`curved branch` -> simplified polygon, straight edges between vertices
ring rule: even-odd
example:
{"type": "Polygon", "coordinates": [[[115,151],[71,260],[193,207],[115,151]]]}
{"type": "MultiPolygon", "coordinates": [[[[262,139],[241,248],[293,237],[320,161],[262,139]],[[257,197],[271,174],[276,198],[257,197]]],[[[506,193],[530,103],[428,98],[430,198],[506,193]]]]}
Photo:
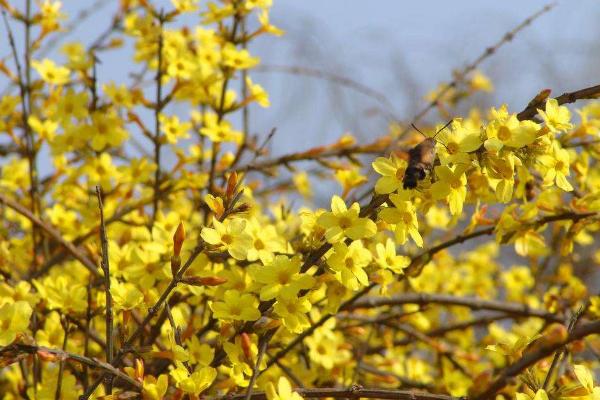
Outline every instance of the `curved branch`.
{"type": "Polygon", "coordinates": [[[537,362],[545,358],[550,356],[555,352],[571,342],[581,339],[589,335],[600,333],[600,320],[596,320],[574,329],[572,333],[563,341],[558,342],[551,345],[545,346],[537,350],[526,354],[520,359],[503,370],[495,381],[491,383],[489,387],[481,393],[473,397],[471,400],[484,400],[494,398],[494,395],[509,383],[512,378],[518,375],[527,368],[533,365],[537,362]]]}
{"type": "Polygon", "coordinates": [[[140,390],[142,389],[142,384],[116,368],[110,364],[99,360],[72,353],[59,349],[50,348],[41,346],[16,343],[4,347],[0,349],[0,360],[4,358],[8,360],[16,360],[20,354],[37,354],[43,357],[54,356],[58,361],[69,360],[74,361],[87,366],[105,371],[105,373],[121,379],[140,390]]]}
{"type": "MultiPolygon", "coordinates": [[[[363,388],[360,386],[356,385],[348,389],[332,388],[316,388],[296,389],[295,392],[306,398],[331,398],[354,399],[366,398],[381,399],[410,400],[460,400],[460,398],[445,395],[425,393],[426,392],[400,390],[382,389],[372,388],[374,389],[363,388]]],[[[210,400],[242,400],[245,394],[236,394],[236,395],[211,398],[210,400]]],[[[257,392],[252,394],[251,398],[254,400],[267,400],[265,392],[257,392]]]]}
{"type": "MultiPolygon", "coordinates": [[[[572,92],[567,92],[555,98],[559,105],[573,103],[578,100],[589,99],[596,99],[600,97],[600,85],[597,85],[582,89],[572,92]]],[[[516,115],[519,120],[527,120],[532,118],[538,114],[538,110],[539,104],[535,103],[526,107],[526,108],[516,115]]]]}
{"type": "Polygon", "coordinates": [[[92,261],[79,249],[72,243],[64,239],[58,231],[35,215],[31,211],[0,192],[0,203],[2,203],[28,219],[36,226],[40,227],[48,235],[57,242],[64,246],[71,255],[80,262],[96,277],[100,277],[101,275],[97,268],[96,264],[92,261]]]}
{"type": "Polygon", "coordinates": [[[544,310],[532,308],[524,304],[490,300],[473,297],[462,297],[443,294],[419,293],[410,293],[388,297],[375,297],[365,298],[355,302],[345,309],[352,310],[359,308],[371,308],[385,306],[394,306],[408,304],[427,305],[432,304],[436,304],[467,307],[473,310],[484,310],[497,311],[512,315],[527,317],[535,317],[554,322],[563,322],[563,319],[552,313],[544,310]]]}

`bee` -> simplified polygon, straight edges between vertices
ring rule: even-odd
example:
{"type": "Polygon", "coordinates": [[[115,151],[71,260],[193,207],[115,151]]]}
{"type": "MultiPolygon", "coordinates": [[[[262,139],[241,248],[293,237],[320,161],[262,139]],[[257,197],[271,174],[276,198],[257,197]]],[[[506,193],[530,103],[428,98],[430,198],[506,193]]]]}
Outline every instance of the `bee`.
{"type": "MultiPolygon", "coordinates": [[[[435,147],[436,143],[435,136],[450,125],[452,121],[451,119],[449,122],[437,131],[433,137],[427,137],[416,146],[409,150],[408,154],[409,158],[408,165],[403,180],[403,189],[413,189],[417,187],[419,181],[422,180],[432,171],[436,156],[435,147]]],[[[410,125],[418,132],[425,136],[414,124],[410,125]]]]}

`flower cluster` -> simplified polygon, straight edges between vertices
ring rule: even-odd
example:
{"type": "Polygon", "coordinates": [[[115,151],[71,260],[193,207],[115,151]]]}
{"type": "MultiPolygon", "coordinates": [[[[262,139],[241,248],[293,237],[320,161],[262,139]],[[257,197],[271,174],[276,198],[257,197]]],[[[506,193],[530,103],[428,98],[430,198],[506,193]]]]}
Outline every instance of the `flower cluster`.
{"type": "MultiPolygon", "coordinates": [[[[0,99],[0,392],[7,398],[101,398],[188,399],[263,391],[268,399],[299,400],[292,386],[349,388],[353,383],[382,389],[415,388],[444,395],[492,398],[498,392],[521,399],[597,398],[593,375],[600,341],[589,334],[599,332],[600,300],[591,283],[600,255],[592,246],[600,228],[599,101],[579,106],[577,122],[563,99],[540,94],[523,113],[510,112],[506,106],[473,111],[449,124],[422,128],[435,140],[435,148],[420,160],[412,149],[424,138],[415,135],[397,135],[398,125],[372,143],[359,144],[348,134],[331,144],[271,158],[237,116],[271,105],[266,90],[250,76],[260,61],[247,45],[264,36],[284,33],[270,22],[271,0],[173,1],[162,11],[150,1],[121,0],[113,28],[90,48],[81,43],[65,43],[62,60],[46,58],[34,51],[58,36],[65,18],[60,1],[46,0],[24,10],[0,0],[0,5],[31,37],[21,75],[0,60],[0,71],[13,84],[0,99]],[[97,78],[105,52],[120,48],[133,50],[131,63],[138,72],[125,82],[102,82],[97,78]],[[300,161],[316,161],[341,188],[325,210],[311,202],[314,176],[291,165],[300,161]],[[414,189],[405,188],[406,169],[415,164],[426,165],[414,189]],[[526,366],[513,373],[520,380],[501,380],[506,367],[527,359],[526,366]],[[296,208],[280,194],[289,192],[308,201],[296,208]],[[275,188],[262,176],[282,176],[275,188]],[[371,184],[367,176],[372,170],[379,175],[371,184]],[[450,247],[468,242],[456,252],[450,247]]],[[[479,71],[464,77],[462,92],[450,91],[438,102],[446,111],[476,92],[493,90],[490,81],[479,71]]]]}

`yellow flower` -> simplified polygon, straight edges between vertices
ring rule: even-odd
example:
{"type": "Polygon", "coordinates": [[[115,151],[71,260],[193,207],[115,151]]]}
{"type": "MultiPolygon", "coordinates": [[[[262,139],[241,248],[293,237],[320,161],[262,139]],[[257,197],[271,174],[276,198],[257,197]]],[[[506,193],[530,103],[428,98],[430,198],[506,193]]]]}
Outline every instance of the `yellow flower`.
{"type": "Polygon", "coordinates": [[[246,77],[246,83],[249,93],[250,99],[258,103],[261,107],[266,108],[270,106],[270,102],[269,100],[268,93],[258,84],[254,84],[250,78],[251,77],[246,77]]]}
{"type": "Polygon", "coordinates": [[[198,0],[171,0],[172,3],[176,10],[181,13],[188,12],[194,12],[194,11],[198,10],[198,3],[197,5],[198,0]]]}
{"type": "Polygon", "coordinates": [[[565,149],[561,148],[557,142],[554,142],[552,150],[553,154],[551,155],[542,155],[538,156],[537,160],[544,171],[544,185],[549,186],[555,183],[557,186],[565,191],[572,191],[573,187],[567,179],[570,174],[569,170],[570,164],[570,159],[569,152],[565,149]]]}
{"type": "Polygon", "coordinates": [[[168,376],[164,374],[160,374],[157,380],[156,377],[149,375],[144,376],[143,381],[142,392],[142,396],[143,400],[162,400],[168,388],[168,376]]]}
{"type": "Polygon", "coordinates": [[[59,1],[44,0],[44,2],[39,5],[40,9],[40,24],[44,33],[48,34],[47,33],[61,29],[60,28],[60,24],[58,20],[65,19],[65,14],[60,11],[63,2],[59,1]]]}
{"type": "Polygon", "coordinates": [[[178,366],[169,373],[175,382],[176,387],[189,394],[198,395],[209,387],[217,376],[217,371],[211,367],[203,367],[191,373],[181,362],[177,361],[176,364],[178,366]]]}
{"type": "Polygon", "coordinates": [[[330,319],[331,322],[325,324],[316,330],[312,336],[306,338],[305,341],[309,349],[309,354],[310,360],[321,366],[326,370],[330,370],[335,366],[345,363],[351,360],[352,356],[346,345],[345,337],[339,332],[335,332],[335,319],[330,319]]]}
{"type": "Polygon", "coordinates": [[[50,120],[46,120],[42,122],[37,116],[31,115],[28,119],[28,123],[33,131],[37,133],[40,137],[48,141],[52,140],[58,127],[58,123],[54,121],[50,120]]]}
{"type": "Polygon", "coordinates": [[[277,300],[274,305],[274,311],[281,320],[282,324],[292,333],[300,333],[311,326],[306,314],[311,310],[312,306],[308,296],[298,297],[298,288],[292,288],[288,287],[281,290],[277,296],[277,300]]]}
{"type": "Polygon", "coordinates": [[[189,131],[193,125],[189,122],[180,122],[178,117],[175,115],[169,117],[161,114],[159,117],[161,124],[161,129],[165,135],[160,139],[164,143],[165,141],[171,144],[176,144],[179,139],[184,139],[189,137],[189,131]]]}
{"type": "Polygon", "coordinates": [[[119,175],[117,168],[112,162],[112,157],[107,152],[103,152],[99,157],[95,157],[84,165],[83,171],[88,177],[88,182],[91,186],[100,184],[104,188],[111,188],[111,179],[118,179],[119,175]]]}
{"type": "Polygon", "coordinates": [[[13,303],[6,303],[0,307],[0,346],[5,346],[11,343],[16,339],[17,335],[22,333],[27,330],[32,312],[31,306],[25,301],[18,301],[13,303]]]}
{"type": "Polygon", "coordinates": [[[406,161],[397,157],[393,154],[390,158],[378,157],[372,164],[373,169],[382,176],[382,177],[377,180],[375,187],[376,193],[383,194],[391,193],[397,190],[403,186],[403,180],[407,165],[406,161]]]}
{"type": "Polygon", "coordinates": [[[210,306],[213,312],[215,318],[226,320],[254,321],[260,318],[261,314],[258,308],[258,300],[253,295],[246,293],[242,293],[236,290],[227,290],[224,295],[224,301],[213,302],[210,306]]]}
{"type": "Polygon", "coordinates": [[[591,395],[591,400],[596,400],[600,398],[600,387],[594,387],[594,376],[587,366],[581,364],[577,364],[573,366],[574,372],[579,382],[588,395],[591,395]]]}
{"type": "Polygon", "coordinates": [[[368,276],[364,269],[371,262],[372,256],[370,252],[364,247],[361,241],[355,240],[348,246],[343,242],[334,244],[332,253],[327,260],[329,266],[335,273],[336,279],[349,289],[356,290],[369,284],[368,276]]]}
{"type": "Polygon", "coordinates": [[[111,292],[117,310],[132,310],[144,302],[144,295],[133,283],[127,282],[118,282],[115,278],[111,282],[111,292]]]}
{"type": "Polygon", "coordinates": [[[481,146],[482,142],[480,132],[473,127],[467,124],[463,125],[462,119],[455,119],[451,125],[451,129],[445,129],[439,132],[436,137],[436,141],[443,146],[438,146],[439,150],[439,157],[442,165],[446,165],[450,163],[458,164],[459,163],[469,164],[471,161],[471,157],[468,153],[473,152],[481,146]]]}
{"type": "Polygon", "coordinates": [[[82,43],[75,42],[71,43],[67,43],[62,46],[61,51],[64,54],[68,57],[68,61],[67,65],[69,69],[84,71],[88,69],[92,66],[92,60],[82,43]]]}
{"type": "Polygon", "coordinates": [[[521,301],[529,289],[533,287],[535,283],[529,267],[523,266],[515,266],[510,269],[501,273],[501,277],[507,291],[507,299],[514,301],[521,301]]]}
{"type": "Polygon", "coordinates": [[[449,205],[450,211],[452,215],[459,215],[462,211],[465,199],[466,199],[466,185],[467,181],[464,172],[466,168],[463,164],[450,169],[448,166],[439,166],[434,169],[438,180],[432,184],[431,189],[432,196],[437,200],[442,199],[447,199],[449,205]]]}
{"type": "Polygon", "coordinates": [[[338,196],[333,196],[331,203],[332,212],[325,212],[318,217],[317,224],[326,229],[325,235],[328,242],[333,243],[343,240],[346,236],[354,240],[371,237],[377,232],[377,227],[373,221],[367,218],[363,218],[359,217],[360,207],[356,202],[348,209],[343,200],[338,196]]]}
{"type": "Polygon", "coordinates": [[[102,151],[106,146],[119,147],[129,136],[122,126],[123,121],[118,117],[114,111],[108,112],[103,112],[97,111],[92,114],[92,125],[87,125],[83,132],[86,137],[91,141],[91,147],[96,151],[102,151]]]}
{"type": "Polygon", "coordinates": [[[250,268],[250,273],[256,282],[261,283],[260,294],[260,299],[264,301],[275,298],[279,292],[285,289],[293,289],[297,291],[301,289],[310,289],[314,284],[314,278],[307,274],[300,273],[300,268],[302,263],[299,257],[290,258],[283,255],[277,255],[270,264],[263,266],[258,266],[250,268]]]}
{"type": "Polygon", "coordinates": [[[227,43],[222,50],[222,61],[225,66],[231,68],[240,70],[241,69],[247,69],[253,67],[259,63],[259,57],[251,57],[249,52],[244,49],[237,49],[232,43],[227,43]]]}
{"type": "Polygon", "coordinates": [[[251,218],[247,224],[247,230],[252,239],[252,244],[248,250],[247,257],[246,257],[248,261],[253,261],[260,260],[264,265],[272,261],[275,253],[285,253],[287,249],[285,240],[278,233],[273,225],[268,225],[262,224],[255,218],[251,218]]]}
{"type": "Polygon", "coordinates": [[[395,225],[395,236],[398,246],[406,243],[409,235],[419,247],[423,247],[423,240],[418,230],[418,223],[415,208],[411,201],[407,201],[406,195],[392,194],[391,193],[390,198],[394,206],[385,208],[379,213],[380,216],[386,223],[395,225]]]}
{"type": "Polygon", "coordinates": [[[284,377],[282,375],[279,379],[276,390],[272,382],[268,382],[265,391],[268,400],[303,400],[303,397],[297,393],[293,391],[289,381],[284,377]]]}
{"type": "Polygon", "coordinates": [[[34,280],[34,285],[40,294],[46,301],[50,309],[58,309],[66,313],[75,312],[73,313],[84,312],[87,308],[87,288],[81,283],[68,276],[61,275],[59,276],[47,276],[41,280],[34,280]]]}
{"type": "Polygon", "coordinates": [[[565,131],[572,128],[573,126],[570,122],[570,112],[568,108],[564,106],[559,106],[558,101],[553,98],[547,99],[545,111],[538,109],[538,112],[551,132],[558,132],[565,131]]]}
{"type": "Polygon", "coordinates": [[[71,122],[73,118],[78,120],[82,120],[88,116],[88,101],[89,97],[87,92],[81,92],[77,93],[70,87],[66,92],[63,90],[55,106],[51,108],[51,117],[64,123],[67,122],[71,122]]]}
{"type": "Polygon", "coordinates": [[[520,164],[520,160],[512,153],[509,153],[496,156],[490,154],[488,158],[487,171],[490,178],[499,180],[495,188],[497,200],[504,203],[508,203],[512,199],[514,187],[515,186],[514,175],[515,163],[520,164]]]}
{"type": "Polygon", "coordinates": [[[524,393],[516,393],[516,400],[549,400],[547,393],[544,389],[538,389],[534,396],[524,393]]]}
{"type": "Polygon", "coordinates": [[[269,14],[267,10],[263,10],[259,15],[258,18],[261,25],[261,30],[266,33],[273,34],[271,35],[279,36],[284,35],[285,31],[271,24],[269,20],[269,14]]]}
{"type": "Polygon", "coordinates": [[[306,198],[312,198],[313,194],[311,188],[310,181],[308,175],[304,170],[293,175],[293,181],[296,188],[299,193],[306,198]]]}
{"type": "Polygon", "coordinates": [[[343,190],[342,197],[346,197],[349,192],[353,189],[367,182],[367,178],[361,174],[359,169],[351,167],[347,169],[339,169],[335,171],[335,176],[338,181],[342,186],[343,190]]]}
{"type": "Polygon", "coordinates": [[[226,3],[219,5],[211,1],[207,3],[208,11],[202,13],[203,18],[202,21],[203,24],[210,24],[222,21],[222,20],[235,14],[234,6],[230,3],[226,3]]]}
{"type": "Polygon", "coordinates": [[[540,128],[538,124],[532,121],[519,121],[514,113],[508,119],[495,120],[488,124],[486,128],[486,133],[488,138],[485,143],[485,149],[492,151],[498,151],[504,146],[515,148],[520,148],[528,145],[532,143],[536,140],[538,132],[540,128]]]}
{"type": "Polygon", "coordinates": [[[391,238],[387,238],[385,245],[381,243],[376,243],[376,255],[375,260],[381,268],[388,269],[398,274],[402,273],[402,270],[407,267],[410,262],[410,258],[406,257],[407,256],[396,255],[396,248],[395,244],[391,238]]]}
{"type": "Polygon", "coordinates": [[[249,234],[245,232],[246,225],[246,221],[241,219],[232,219],[222,223],[213,218],[213,228],[206,227],[202,229],[201,234],[202,239],[209,244],[222,247],[229,252],[230,255],[236,259],[241,260],[246,259],[249,249],[252,245],[252,238],[249,234]]]}
{"type": "Polygon", "coordinates": [[[107,97],[111,100],[113,104],[117,106],[121,106],[129,109],[134,106],[135,102],[134,97],[131,91],[123,84],[117,86],[114,82],[102,85],[103,91],[107,97]]]}
{"type": "Polygon", "coordinates": [[[243,136],[241,132],[233,130],[229,121],[224,120],[218,121],[218,116],[214,113],[205,113],[202,120],[204,126],[200,129],[200,133],[208,137],[214,142],[223,142],[223,141],[239,143],[243,136]]]}
{"type": "Polygon", "coordinates": [[[50,84],[57,85],[64,85],[69,82],[69,77],[70,73],[69,69],[65,67],[57,66],[52,60],[48,59],[44,59],[43,61],[32,60],[31,66],[37,71],[44,81],[50,84]]]}
{"type": "Polygon", "coordinates": [[[470,87],[474,90],[479,90],[487,92],[491,92],[495,89],[489,78],[480,71],[475,71],[469,82],[470,87]]]}

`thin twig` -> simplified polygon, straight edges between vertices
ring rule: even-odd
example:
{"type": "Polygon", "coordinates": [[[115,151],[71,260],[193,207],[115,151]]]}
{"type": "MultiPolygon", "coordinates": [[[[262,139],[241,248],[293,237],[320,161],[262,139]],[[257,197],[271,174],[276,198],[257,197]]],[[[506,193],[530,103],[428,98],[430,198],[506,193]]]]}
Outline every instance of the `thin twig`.
{"type": "MultiPolygon", "coordinates": [[[[106,360],[108,363],[112,363],[114,351],[113,324],[114,317],[112,303],[112,296],[110,290],[110,269],[108,247],[109,247],[104,217],[103,196],[102,188],[100,186],[96,186],[96,191],[100,216],[100,228],[101,254],[102,258],[101,265],[104,275],[104,281],[106,304],[105,314],[106,322],[106,337],[107,345],[105,349],[106,360]]],[[[107,393],[112,394],[112,378],[107,384],[107,393]]]]}
{"type": "Polygon", "coordinates": [[[164,106],[162,99],[163,55],[163,33],[164,15],[161,10],[158,20],[159,20],[159,30],[157,56],[158,66],[157,64],[156,83],[156,101],[154,113],[155,120],[154,145],[154,159],[156,166],[154,184],[153,203],[151,224],[151,228],[154,224],[159,207],[160,180],[161,170],[161,125],[160,118],[162,110],[164,106]]]}
{"type": "MultiPolygon", "coordinates": [[[[29,194],[30,198],[32,215],[37,215],[40,209],[36,209],[37,201],[37,173],[35,163],[35,152],[33,135],[28,121],[32,102],[29,94],[30,90],[30,24],[29,20],[31,4],[29,0],[26,3],[25,44],[25,59],[26,65],[24,78],[13,34],[11,29],[4,8],[2,11],[3,20],[7,31],[9,44],[13,55],[17,71],[17,75],[22,111],[21,115],[26,145],[26,153],[28,164],[28,170],[30,182],[29,194]]],[[[37,239],[39,235],[37,226],[32,225],[32,264],[34,269],[37,262],[37,239]]]]}
{"type": "Polygon", "coordinates": [[[600,333],[600,319],[581,326],[573,330],[569,336],[564,340],[541,348],[532,352],[526,353],[518,360],[501,371],[493,382],[483,391],[479,394],[474,396],[469,400],[486,400],[494,398],[494,395],[509,383],[512,378],[518,375],[527,368],[533,365],[539,361],[551,355],[571,342],[581,339],[589,335],[600,333]]]}
{"type": "Polygon", "coordinates": [[[429,293],[407,293],[388,297],[376,297],[364,298],[347,307],[348,311],[361,308],[371,308],[385,306],[394,306],[410,304],[424,305],[435,304],[466,307],[475,310],[482,310],[497,311],[513,315],[539,318],[554,322],[562,322],[563,319],[551,312],[545,310],[532,308],[525,304],[506,302],[495,300],[491,300],[474,297],[462,297],[445,294],[429,293]]]}
{"type": "MultiPolygon", "coordinates": [[[[225,103],[228,85],[230,80],[230,72],[227,67],[223,67],[223,82],[219,102],[219,108],[216,110],[217,114],[217,125],[221,123],[225,114],[225,103]]],[[[208,187],[209,193],[214,193],[215,189],[214,184],[217,158],[220,148],[220,143],[215,141],[212,144],[212,150],[210,164],[208,187]]],[[[229,36],[230,41],[234,42],[240,22],[241,17],[236,11],[231,32],[229,36]]],[[[233,5],[234,9],[237,9],[237,2],[234,0],[233,5]]]]}
{"type": "MultiPolygon", "coordinates": [[[[566,352],[566,347],[563,347],[556,352],[547,373],[542,386],[542,389],[547,390],[552,379],[556,368],[562,356],[566,352]]],[[[589,304],[587,302],[584,306],[580,307],[577,311],[571,318],[568,328],[568,332],[571,333],[580,319],[583,315],[589,304]]]]}
{"type": "Polygon", "coordinates": [[[277,329],[272,329],[265,333],[264,335],[260,336],[259,343],[259,348],[256,361],[253,369],[251,378],[249,382],[244,400],[250,400],[255,383],[259,373],[260,364],[262,363],[262,360],[267,350],[269,341],[275,333],[277,329]]]}
{"type": "Polygon", "coordinates": [[[38,217],[32,214],[32,212],[20,204],[9,198],[4,194],[0,192],[0,203],[2,203],[29,219],[33,224],[39,227],[49,235],[54,240],[66,248],[69,253],[77,260],[81,262],[94,276],[99,277],[101,276],[94,262],[93,262],[80,250],[70,242],[64,239],[59,232],[38,217]]]}
{"type": "MultiPolygon", "coordinates": [[[[55,394],[55,400],[60,400],[61,396],[62,384],[64,372],[65,360],[60,358],[56,389],[55,394]]],[[[66,351],[68,341],[68,337],[69,323],[64,316],[61,316],[61,321],[64,332],[62,351],[66,351]]]]}
{"type": "MultiPolygon", "coordinates": [[[[447,92],[458,85],[459,82],[468,74],[477,68],[481,63],[494,54],[504,45],[512,41],[516,34],[531,24],[535,20],[555,7],[556,3],[552,3],[545,6],[540,10],[527,18],[513,29],[503,35],[501,39],[491,46],[486,48],[479,56],[459,72],[454,74],[454,78],[441,89],[437,94],[421,111],[416,114],[408,125],[415,124],[421,120],[430,110],[437,106],[438,103],[447,92]]],[[[410,128],[406,128],[402,134],[406,132],[410,128]]]]}
{"type": "MultiPolygon", "coordinates": [[[[559,105],[573,103],[578,100],[591,99],[596,99],[600,97],[600,85],[597,85],[589,87],[583,89],[572,92],[567,92],[555,98],[559,105]]],[[[527,107],[516,115],[519,120],[527,120],[532,118],[536,116],[538,112],[538,107],[537,103],[527,107]]]]}
{"type": "Polygon", "coordinates": [[[109,364],[96,359],[86,357],[59,349],[55,349],[42,346],[31,345],[20,343],[14,343],[0,349],[0,356],[5,357],[11,356],[16,357],[21,354],[39,354],[56,356],[57,359],[71,360],[90,367],[104,371],[106,374],[115,376],[123,380],[129,384],[141,390],[142,386],[141,383],[109,364]]]}
{"type": "MultiPolygon", "coordinates": [[[[294,390],[304,398],[329,398],[352,399],[368,398],[379,399],[412,400],[462,400],[452,396],[426,393],[418,391],[397,390],[389,389],[368,389],[355,385],[348,389],[332,388],[321,388],[299,389],[294,390]]],[[[244,399],[245,394],[237,394],[211,398],[208,400],[240,400],[244,399]]],[[[257,392],[252,394],[251,398],[254,400],[266,400],[268,396],[263,392],[257,392]]]]}

